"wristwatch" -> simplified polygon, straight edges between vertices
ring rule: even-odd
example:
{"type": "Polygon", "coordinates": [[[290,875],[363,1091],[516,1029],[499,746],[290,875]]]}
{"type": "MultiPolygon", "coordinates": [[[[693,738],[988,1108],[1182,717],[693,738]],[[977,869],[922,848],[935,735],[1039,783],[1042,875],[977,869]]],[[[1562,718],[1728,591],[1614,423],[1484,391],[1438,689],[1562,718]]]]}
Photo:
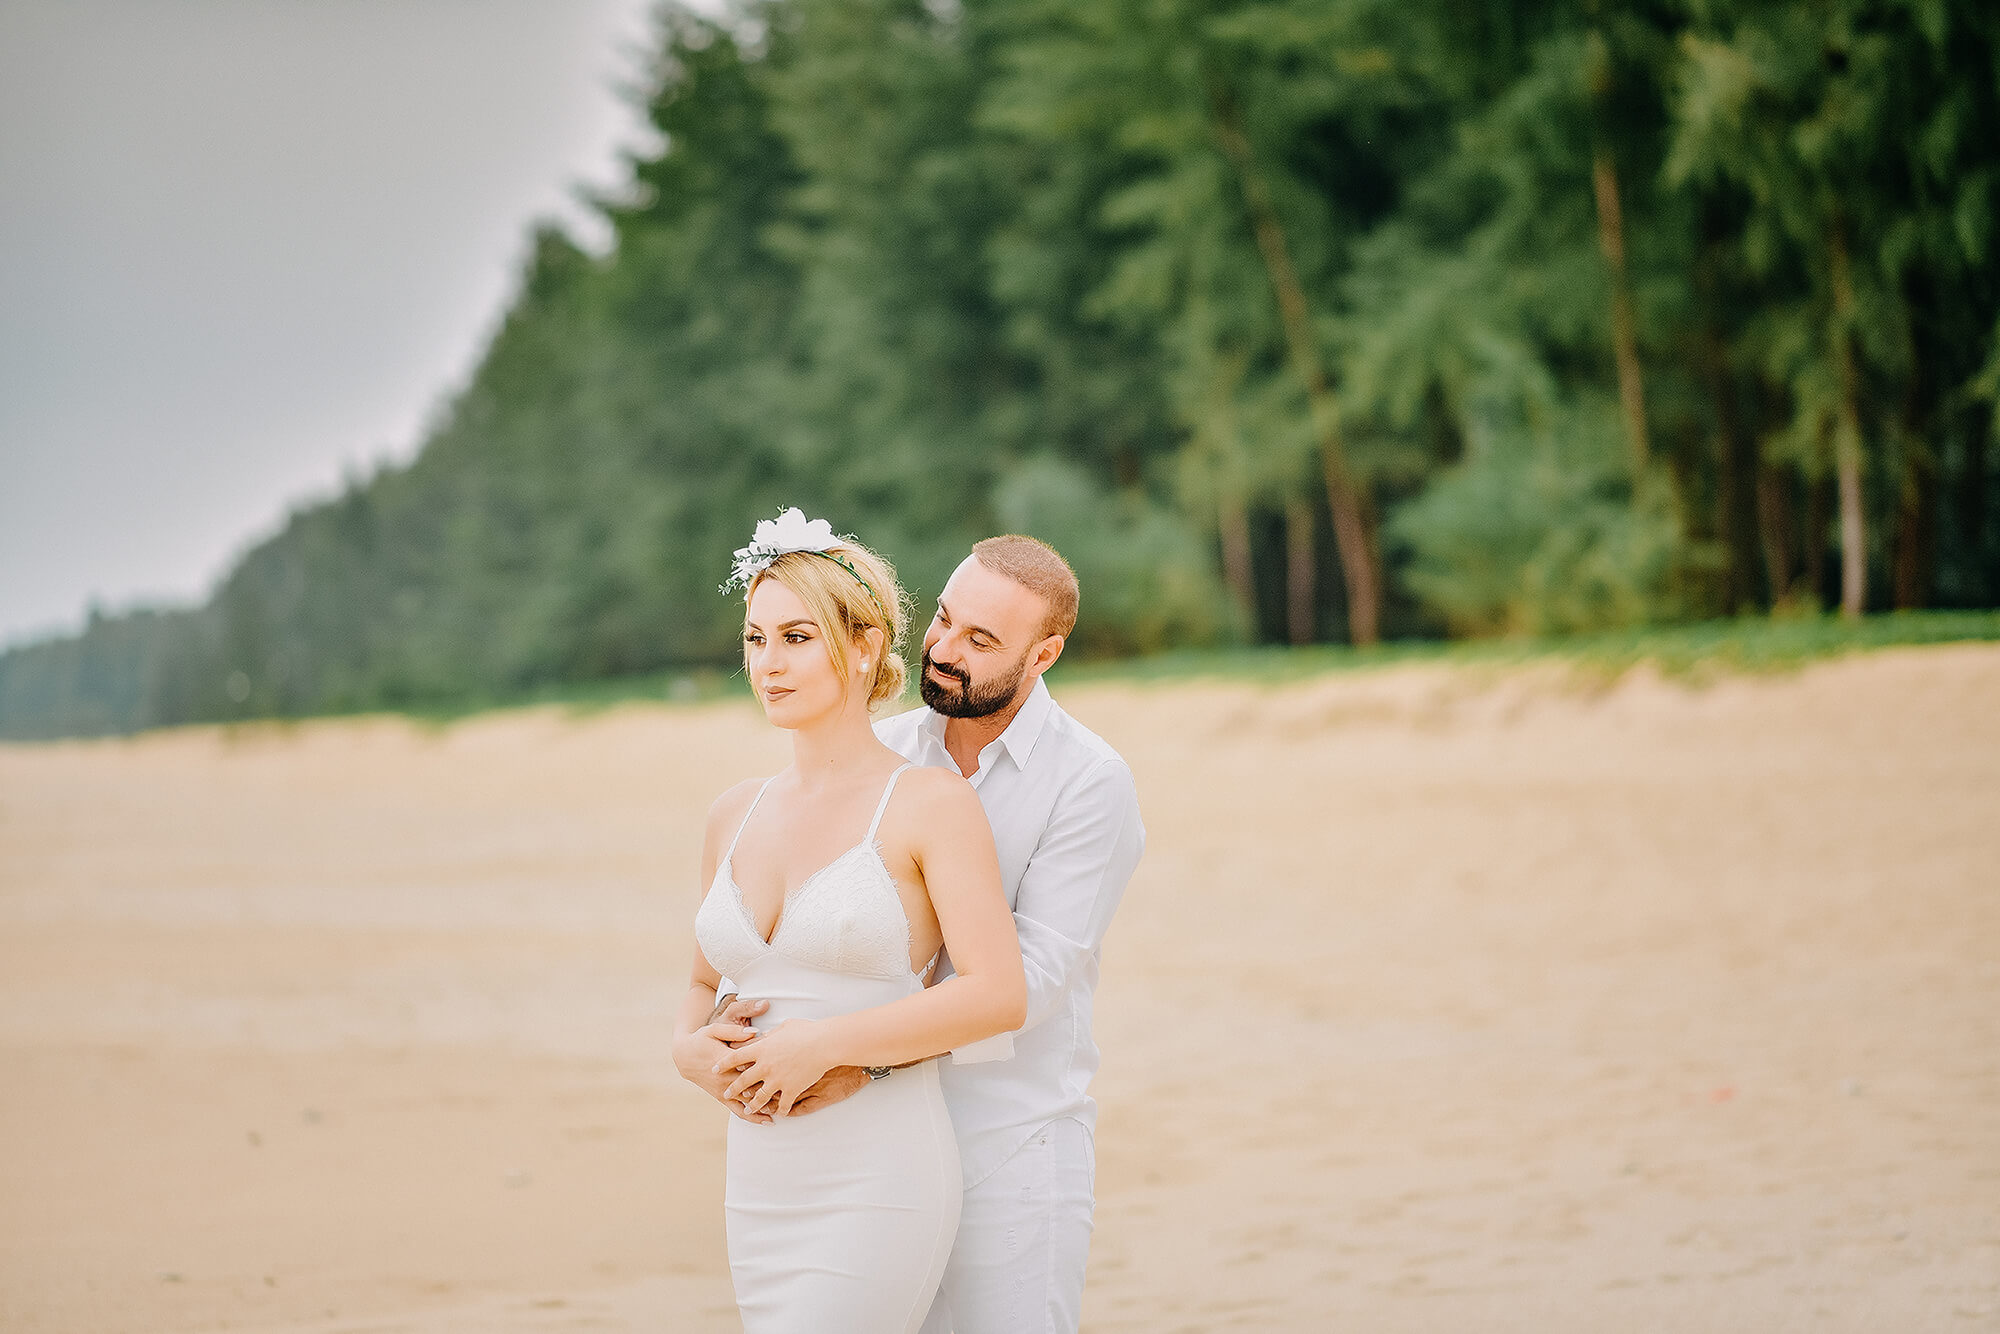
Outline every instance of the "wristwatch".
{"type": "Polygon", "coordinates": [[[894,1067],[884,1066],[882,1067],[863,1067],[864,1071],[872,1081],[883,1079],[893,1072],[894,1067]]]}

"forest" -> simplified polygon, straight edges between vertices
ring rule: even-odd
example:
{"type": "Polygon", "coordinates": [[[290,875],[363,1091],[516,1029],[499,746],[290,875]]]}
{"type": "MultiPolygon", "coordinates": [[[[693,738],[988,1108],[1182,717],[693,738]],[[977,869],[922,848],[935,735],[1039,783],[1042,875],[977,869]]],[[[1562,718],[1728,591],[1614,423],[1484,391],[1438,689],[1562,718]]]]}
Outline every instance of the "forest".
{"type": "Polygon", "coordinates": [[[513,305],[413,456],[296,508],[195,606],[92,612],[83,631],[0,655],[0,736],[51,737],[201,721],[400,707],[733,661],[741,607],[716,587],[756,520],[796,504],[890,556],[921,609],[973,540],[1007,530],[1043,536],[1072,560],[1085,589],[1073,654],[1103,659],[1192,646],[1557,635],[1647,624],[2000,605],[2000,7],[1983,0],[1473,0],[1448,7],[1375,0],[765,0],[714,18],[663,7],[641,97],[658,141],[599,208],[614,238],[602,254],[549,225],[531,237],[513,305]]]}

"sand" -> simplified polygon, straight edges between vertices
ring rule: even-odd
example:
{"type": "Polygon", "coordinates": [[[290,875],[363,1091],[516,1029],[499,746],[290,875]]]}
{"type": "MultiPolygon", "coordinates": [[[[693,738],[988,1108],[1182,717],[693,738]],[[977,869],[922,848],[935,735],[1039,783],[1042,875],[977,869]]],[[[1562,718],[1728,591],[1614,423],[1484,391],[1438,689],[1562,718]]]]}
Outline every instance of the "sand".
{"type": "MultiPolygon", "coordinates": [[[[2000,647],[1889,651],[1694,688],[1636,673],[1607,688],[1540,671],[1410,667],[1289,684],[1074,685],[1058,695],[1132,761],[1151,837],[1107,945],[1099,1007],[1099,1205],[1084,1323],[1090,1331],[1946,1331],[2000,1329],[2000,647]]],[[[672,1075],[668,1026],[684,980],[701,814],[715,791],[784,763],[785,743],[744,704],[497,713],[437,730],[387,718],[171,732],[124,740],[0,747],[0,1329],[14,1334],[237,1330],[439,1334],[734,1329],[720,1228],[721,1111],[672,1075]]]]}

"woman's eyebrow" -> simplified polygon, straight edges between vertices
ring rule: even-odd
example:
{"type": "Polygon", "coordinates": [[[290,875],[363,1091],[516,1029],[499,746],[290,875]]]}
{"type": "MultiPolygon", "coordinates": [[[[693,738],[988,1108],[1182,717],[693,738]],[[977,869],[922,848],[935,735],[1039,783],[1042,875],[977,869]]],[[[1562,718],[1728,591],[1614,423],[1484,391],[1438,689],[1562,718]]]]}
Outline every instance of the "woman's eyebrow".
{"type": "MultiPolygon", "coordinates": [[[[797,618],[780,624],[775,628],[778,633],[801,626],[817,629],[816,622],[809,618],[797,618]]],[[[762,627],[752,620],[746,623],[746,631],[761,631],[762,627]]]]}

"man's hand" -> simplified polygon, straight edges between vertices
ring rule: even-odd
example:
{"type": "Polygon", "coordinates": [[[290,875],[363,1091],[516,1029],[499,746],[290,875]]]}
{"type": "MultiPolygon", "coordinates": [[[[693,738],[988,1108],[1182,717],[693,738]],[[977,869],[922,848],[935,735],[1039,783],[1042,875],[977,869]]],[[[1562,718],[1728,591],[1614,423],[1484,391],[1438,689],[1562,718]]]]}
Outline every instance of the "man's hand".
{"type": "Polygon", "coordinates": [[[753,1018],[760,1016],[768,1010],[769,1001],[756,999],[746,1000],[740,998],[737,993],[728,993],[719,997],[707,1021],[708,1024],[731,1023],[748,1026],[753,1018]]]}
{"type": "MultiPolygon", "coordinates": [[[[789,1115],[796,1117],[844,1101],[872,1081],[861,1067],[847,1066],[830,1070],[794,1102],[789,1115]]],[[[714,1096],[740,1118],[757,1124],[769,1124],[776,1119],[769,1110],[749,1111],[745,1103],[756,1100],[762,1086],[747,1088],[740,1099],[721,1096],[730,1080],[706,1074],[719,1057],[711,1057],[692,1074],[678,1051],[675,1060],[683,1076],[714,1096]]],[[[735,992],[720,996],[708,1020],[708,1026],[731,1025],[743,1028],[743,1038],[729,1037],[728,1047],[755,1035],[750,1021],[768,1011],[769,1001],[741,999],[735,992]]],[[[715,1046],[694,1049],[704,1053],[719,1051],[715,1046]]]]}
{"type": "Polygon", "coordinates": [[[734,1116],[753,1124],[771,1124],[778,1118],[771,1110],[750,1110],[744,1098],[755,1098],[761,1094],[762,1084],[750,1086],[743,1098],[721,1098],[723,1103],[734,1116]]]}
{"type": "Polygon", "coordinates": [[[795,1018],[784,1021],[735,1047],[718,1062],[718,1073],[738,1072],[722,1096],[742,1100],[749,1112],[772,1111],[781,1118],[789,1114],[794,1103],[836,1064],[828,1055],[827,1022],[795,1018]]]}
{"type": "Polygon", "coordinates": [[[841,1066],[829,1071],[794,1102],[789,1115],[796,1117],[818,1110],[844,1100],[872,1081],[864,1069],[856,1066],[841,1066]]]}

